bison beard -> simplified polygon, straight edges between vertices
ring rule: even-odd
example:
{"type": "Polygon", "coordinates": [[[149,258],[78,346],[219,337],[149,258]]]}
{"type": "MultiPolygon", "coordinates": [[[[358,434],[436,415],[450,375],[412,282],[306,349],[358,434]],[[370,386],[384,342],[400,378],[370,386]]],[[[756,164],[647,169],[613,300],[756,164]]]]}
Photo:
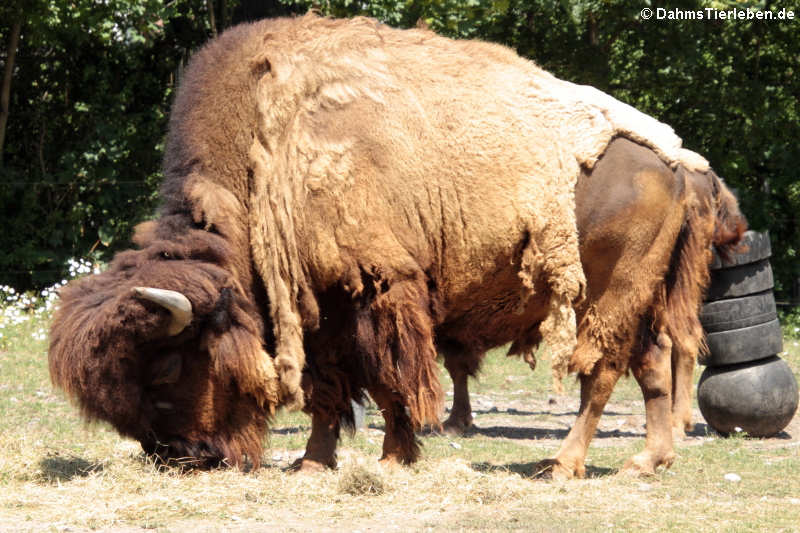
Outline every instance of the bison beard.
{"type": "Polygon", "coordinates": [[[146,451],[168,460],[192,459],[202,465],[258,463],[267,422],[277,406],[302,407],[312,415],[312,431],[301,468],[333,467],[340,426],[352,423],[351,399],[362,400],[366,391],[378,403],[386,423],[383,459],[409,464],[420,455],[413,431],[438,419],[443,401],[435,363],[437,348],[445,352],[447,369],[466,375],[476,372],[479,355],[490,347],[512,342],[512,352],[527,353],[544,339],[557,356],[554,369],[558,378],[569,368],[583,380],[581,417],[554,463],[567,475],[582,473],[585,450],[603,406],[618,376],[630,367],[648,399],[648,457],[632,461],[643,470],[670,462],[671,444],[664,448],[664,401],[671,401],[669,354],[698,347],[697,302],[704,283],[712,229],[718,243],[737,240],[742,224],[713,224],[723,204],[733,219],[738,213],[735,200],[697,155],[682,149],[672,130],[598,91],[560,81],[505,48],[480,42],[447,40],[424,30],[397,31],[364,18],[341,22],[309,15],[239,26],[216,38],[191,60],[173,106],[165,154],[160,218],[140,226],[134,240],[141,249],[118,254],[107,272],[74,283],[65,290],[53,324],[49,356],[52,380],[78,402],[85,417],[108,421],[121,433],[139,440],[146,451]],[[575,202],[576,194],[591,205],[598,189],[580,185],[600,180],[592,168],[620,150],[624,157],[649,161],[643,174],[635,164],[607,174],[600,190],[616,187],[630,202],[608,207],[596,221],[613,243],[606,254],[600,245],[579,256],[579,233],[589,230],[575,202]],[[167,289],[184,295],[192,305],[192,320],[180,333],[166,308],[144,297],[136,287],[167,289]],[[629,310],[603,304],[603,288],[611,271],[617,272],[611,301],[635,301],[629,310]],[[634,214],[650,234],[628,234],[634,214]],[[615,263],[621,256],[639,266],[631,270],[615,263]],[[643,247],[654,251],[637,264],[643,247]]]}

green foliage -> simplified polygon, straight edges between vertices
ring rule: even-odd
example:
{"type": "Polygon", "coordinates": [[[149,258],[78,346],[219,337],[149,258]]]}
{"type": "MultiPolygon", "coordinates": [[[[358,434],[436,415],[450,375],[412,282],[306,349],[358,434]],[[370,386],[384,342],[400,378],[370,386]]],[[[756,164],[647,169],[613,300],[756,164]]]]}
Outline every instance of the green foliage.
{"type": "Polygon", "coordinates": [[[783,330],[785,339],[800,339],[800,308],[794,308],[790,310],[779,310],[779,317],[783,330]]]}
{"type": "Polygon", "coordinates": [[[157,0],[53,1],[31,2],[24,11],[23,35],[16,61],[0,189],[3,224],[6,230],[0,233],[0,279],[19,288],[45,285],[64,276],[65,258],[75,256],[101,256],[125,244],[132,226],[153,209],[159,174],[162,141],[171,91],[170,77],[182,58],[178,41],[163,21],[170,13],[157,0]]]}
{"type": "Polygon", "coordinates": [[[641,20],[642,7],[692,10],[742,8],[778,10],[785,6],[766,1],[710,0],[645,1],[599,0],[216,0],[211,18],[207,0],[106,0],[18,0],[0,8],[0,46],[5,46],[13,19],[24,13],[23,38],[17,58],[0,194],[0,281],[23,287],[48,283],[61,276],[58,266],[68,257],[107,256],[126,244],[132,225],[153,212],[169,104],[177,75],[188,54],[217,31],[240,20],[304,12],[311,7],[332,16],[369,15],[399,28],[423,24],[435,31],[456,38],[477,38],[505,43],[562,78],[597,87],[673,126],[686,146],[707,156],[718,173],[736,188],[752,227],[771,230],[778,292],[787,295],[800,268],[800,233],[795,213],[800,212],[800,188],[794,163],[800,159],[798,96],[800,92],[800,21],[686,20],[641,20]]]}

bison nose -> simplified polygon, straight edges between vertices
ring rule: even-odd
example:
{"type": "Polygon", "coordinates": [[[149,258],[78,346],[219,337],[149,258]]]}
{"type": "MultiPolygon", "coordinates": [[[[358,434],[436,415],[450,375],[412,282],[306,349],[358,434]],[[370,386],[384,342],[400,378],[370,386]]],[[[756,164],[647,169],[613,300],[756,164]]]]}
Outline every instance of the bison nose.
{"type": "Polygon", "coordinates": [[[152,456],[161,457],[165,454],[168,447],[164,444],[159,441],[155,436],[151,436],[140,440],[140,443],[145,454],[152,456]]]}
{"type": "Polygon", "coordinates": [[[180,437],[172,437],[162,440],[153,437],[140,441],[145,453],[155,458],[157,463],[191,469],[203,469],[216,468],[226,464],[225,458],[217,448],[205,441],[189,441],[180,437]]]}

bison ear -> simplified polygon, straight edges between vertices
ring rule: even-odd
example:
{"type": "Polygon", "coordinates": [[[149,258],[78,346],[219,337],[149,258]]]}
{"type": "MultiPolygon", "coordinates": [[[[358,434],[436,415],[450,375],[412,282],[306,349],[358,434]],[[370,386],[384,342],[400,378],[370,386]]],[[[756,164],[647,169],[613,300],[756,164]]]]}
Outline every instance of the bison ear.
{"type": "Polygon", "coordinates": [[[272,68],[272,65],[266,53],[262,53],[255,56],[250,60],[249,65],[251,71],[256,77],[260,77],[270,72],[272,68]]]}
{"type": "Polygon", "coordinates": [[[222,333],[231,328],[231,307],[233,299],[233,295],[230,288],[225,287],[221,289],[219,298],[209,318],[209,323],[216,333],[222,333]]]}
{"type": "Polygon", "coordinates": [[[148,385],[155,386],[175,383],[179,380],[182,370],[182,357],[180,353],[174,352],[164,357],[160,358],[151,363],[149,368],[148,385]]]}

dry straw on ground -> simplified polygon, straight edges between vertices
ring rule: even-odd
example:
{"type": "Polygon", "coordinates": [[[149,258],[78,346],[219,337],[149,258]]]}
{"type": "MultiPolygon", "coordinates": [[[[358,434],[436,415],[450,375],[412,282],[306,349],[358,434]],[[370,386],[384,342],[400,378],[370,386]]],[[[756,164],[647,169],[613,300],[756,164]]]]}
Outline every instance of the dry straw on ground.
{"type": "MultiPolygon", "coordinates": [[[[476,427],[466,438],[422,434],[423,460],[411,467],[383,467],[379,462],[384,422],[375,407],[368,409],[367,426],[341,442],[338,470],[309,475],[290,474],[286,469],[301,453],[309,432],[309,418],[299,413],[279,415],[270,435],[263,468],[247,473],[231,470],[183,473],[175,468],[159,468],[143,455],[137,443],[122,439],[105,426],[87,426],[78,419],[76,410],[51,389],[46,369],[45,342],[32,337],[41,325],[30,324],[31,331],[19,331],[17,341],[0,349],[0,532],[11,531],[137,531],[251,532],[256,531],[704,531],[712,527],[720,531],[800,531],[800,419],[796,418],[783,434],[774,439],[718,438],[700,423],[686,440],[677,443],[678,457],[672,469],[643,480],[615,475],[625,459],[642,448],[645,434],[641,394],[633,381],[620,382],[602,420],[588,459],[588,479],[557,483],[532,479],[536,461],[554,454],[576,415],[577,385],[568,381],[566,395],[549,399],[549,370],[544,363],[534,373],[520,360],[495,354],[488,357],[481,379],[472,385],[476,427]],[[724,477],[735,472],[742,480],[732,483],[724,477]]],[[[800,348],[789,339],[784,357],[796,373],[800,373],[800,348]]]]}

